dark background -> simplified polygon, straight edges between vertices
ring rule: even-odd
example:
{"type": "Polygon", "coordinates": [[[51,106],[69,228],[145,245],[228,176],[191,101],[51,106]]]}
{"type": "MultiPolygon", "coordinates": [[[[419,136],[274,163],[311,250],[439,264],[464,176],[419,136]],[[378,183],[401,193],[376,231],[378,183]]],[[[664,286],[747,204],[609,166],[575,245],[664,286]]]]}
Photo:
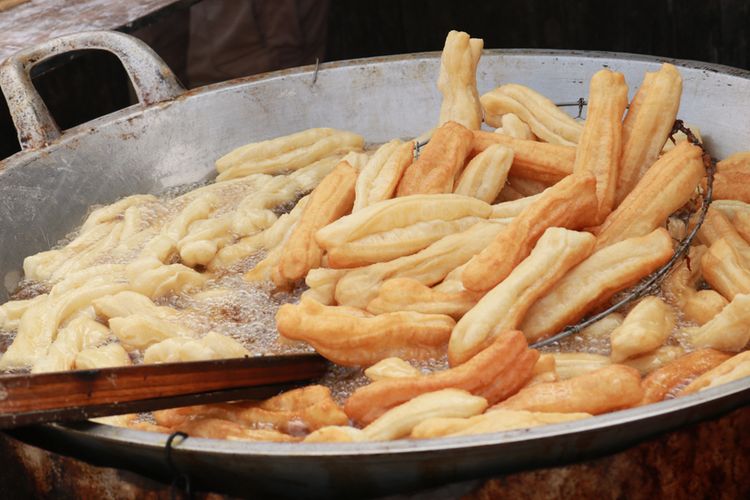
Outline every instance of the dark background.
{"type": "Polygon", "coordinates": [[[441,49],[446,33],[452,29],[459,29],[484,39],[486,48],[547,48],[618,51],[713,62],[750,69],[750,54],[748,47],[750,24],[750,0],[705,0],[701,1],[631,0],[611,1],[581,0],[425,1],[385,0],[365,2],[333,0],[330,7],[327,58],[331,60],[441,49]]]}
{"type": "MultiPolygon", "coordinates": [[[[447,31],[458,29],[484,39],[486,48],[544,48],[617,51],[705,61],[750,69],[750,0],[658,1],[635,0],[614,2],[587,0],[516,0],[494,1],[460,0],[381,0],[364,2],[351,0],[283,0],[286,6],[303,13],[312,9],[327,12],[326,20],[315,35],[322,45],[322,61],[326,61],[415,52],[441,50],[447,31]]],[[[65,129],[135,103],[134,96],[123,69],[114,57],[104,52],[90,51],[57,60],[36,72],[35,84],[60,126],[65,129]]],[[[196,28],[205,25],[197,18],[201,6],[213,2],[240,2],[244,0],[181,0],[172,9],[123,30],[143,39],[159,53],[188,88],[199,84],[189,80],[187,48],[196,28]]],[[[0,100],[0,160],[20,150],[4,100],[0,100]]],[[[239,67],[237,75],[279,69],[289,65],[312,64],[316,59],[308,52],[294,63],[249,64],[246,69],[239,67]]],[[[281,10],[280,0],[255,0],[253,9],[267,15],[281,10]]],[[[280,23],[299,23],[298,19],[284,13],[280,23]]],[[[226,80],[227,75],[199,82],[226,80]]],[[[221,29],[221,24],[213,27],[206,24],[206,29],[221,29]]],[[[200,34],[211,40],[211,32],[200,34]]]]}

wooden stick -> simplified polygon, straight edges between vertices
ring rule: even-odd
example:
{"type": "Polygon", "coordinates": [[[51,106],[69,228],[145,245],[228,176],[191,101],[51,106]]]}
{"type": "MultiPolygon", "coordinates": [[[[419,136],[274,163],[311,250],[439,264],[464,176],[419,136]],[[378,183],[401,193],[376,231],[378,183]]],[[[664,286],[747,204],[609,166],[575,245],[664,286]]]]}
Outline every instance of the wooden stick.
{"type": "Polygon", "coordinates": [[[301,354],[180,363],[171,363],[36,374],[8,375],[0,376],[0,429],[44,422],[85,419],[97,416],[112,415],[246,398],[266,397],[279,392],[285,385],[321,377],[329,364],[317,354],[301,354]]]}

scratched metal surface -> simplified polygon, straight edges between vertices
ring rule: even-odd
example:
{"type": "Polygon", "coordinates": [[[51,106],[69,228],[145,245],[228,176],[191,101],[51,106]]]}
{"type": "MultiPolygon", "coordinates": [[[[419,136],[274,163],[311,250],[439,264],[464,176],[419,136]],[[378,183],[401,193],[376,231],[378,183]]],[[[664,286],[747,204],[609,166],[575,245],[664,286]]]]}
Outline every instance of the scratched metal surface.
{"type": "Polygon", "coordinates": [[[178,2],[180,0],[130,0],[122,1],[100,0],[33,0],[0,13],[0,62],[23,48],[42,43],[51,38],[85,30],[126,28],[130,24],[178,2]]]}
{"type": "MultiPolygon", "coordinates": [[[[355,130],[372,142],[417,135],[436,123],[440,97],[435,87],[439,63],[438,54],[417,54],[322,65],[316,80],[310,67],[232,81],[191,91],[172,100],[148,106],[140,104],[69,130],[46,147],[23,151],[0,163],[0,277],[8,290],[16,285],[23,257],[47,248],[79,224],[91,204],[111,202],[125,195],[140,192],[157,193],[167,188],[212,177],[214,159],[238,145],[320,125],[355,130]]],[[[190,439],[175,448],[174,459],[179,468],[214,490],[239,494],[252,492],[309,496],[375,494],[470,478],[515,469],[574,460],[619,449],[646,437],[746,405],[750,397],[749,378],[692,396],[561,425],[464,438],[348,444],[309,444],[251,443],[190,439]]],[[[506,81],[528,84],[556,101],[573,101],[587,94],[588,77],[604,65],[625,73],[633,94],[644,71],[656,69],[660,59],[619,54],[516,50],[490,51],[480,61],[478,80],[481,92],[506,81]]],[[[712,151],[720,157],[746,148],[750,127],[750,73],[701,63],[673,61],[680,66],[685,82],[680,117],[704,130],[712,151]]],[[[164,470],[163,435],[88,424],[76,427],[48,426],[23,435],[27,440],[99,463],[141,470],[164,470]]]]}

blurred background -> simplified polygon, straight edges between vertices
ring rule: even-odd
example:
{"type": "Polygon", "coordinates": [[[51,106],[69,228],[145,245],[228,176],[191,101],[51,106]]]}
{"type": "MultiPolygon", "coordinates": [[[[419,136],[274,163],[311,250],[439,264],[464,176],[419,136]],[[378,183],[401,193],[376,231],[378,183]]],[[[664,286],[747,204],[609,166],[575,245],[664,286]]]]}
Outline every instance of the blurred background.
{"type": "MultiPolygon", "coordinates": [[[[381,0],[369,2],[343,0],[124,0],[114,3],[92,0],[0,0],[0,48],[4,38],[13,35],[32,42],[49,38],[50,27],[65,25],[65,29],[53,35],[101,27],[129,32],[145,41],[171,66],[185,86],[192,88],[225,80],[295,66],[362,57],[440,50],[448,30],[458,29],[484,39],[486,48],[543,48],[616,51],[704,61],[750,69],[749,33],[750,4],[749,0],[675,1],[632,0],[625,2],[603,2],[599,0],[507,0],[500,2],[469,0],[381,0]],[[3,11],[3,1],[13,5],[3,11]]],[[[66,129],[136,102],[123,68],[115,57],[102,51],[85,51],[40,65],[33,72],[34,83],[61,127],[66,129]]],[[[0,100],[0,160],[20,150],[4,100],[0,100]]]]}

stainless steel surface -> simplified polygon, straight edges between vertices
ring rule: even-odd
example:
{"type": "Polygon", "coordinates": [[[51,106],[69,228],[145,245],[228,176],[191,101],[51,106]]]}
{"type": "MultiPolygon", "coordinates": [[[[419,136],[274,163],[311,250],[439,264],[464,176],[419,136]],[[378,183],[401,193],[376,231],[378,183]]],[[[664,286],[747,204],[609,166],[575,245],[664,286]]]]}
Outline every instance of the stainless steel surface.
{"type": "MultiPolygon", "coordinates": [[[[320,125],[354,130],[373,142],[418,135],[437,122],[440,96],[435,86],[439,65],[439,54],[417,54],[322,65],[315,83],[311,66],[209,86],[152,106],[129,108],[72,129],[43,149],[21,152],[0,163],[0,275],[7,290],[16,286],[23,257],[47,248],[80,223],[91,204],[110,202],[137,191],[157,193],[170,187],[212,177],[215,158],[242,144],[320,125]]],[[[173,455],[180,469],[220,491],[282,493],[288,495],[375,494],[538,465],[574,460],[618,449],[650,436],[748,404],[750,397],[750,377],[684,398],[571,423],[539,428],[455,439],[345,444],[285,444],[229,442],[190,438],[176,448],[173,455]]],[[[527,84],[558,102],[572,102],[587,94],[588,78],[604,65],[624,73],[631,87],[631,97],[645,72],[656,69],[662,59],[620,54],[517,50],[485,51],[479,66],[478,83],[481,93],[505,81],[527,84]]],[[[719,158],[746,147],[750,124],[750,73],[739,70],[700,63],[672,61],[679,66],[685,81],[680,118],[701,128],[713,153],[719,158]]],[[[74,427],[52,426],[36,429],[24,437],[101,463],[163,473],[165,436],[90,424],[74,427]]]]}
{"type": "Polygon", "coordinates": [[[117,56],[129,76],[139,101],[144,106],[171,99],[176,97],[185,91],[170,68],[146,45],[134,37],[112,31],[90,31],[60,37],[34,47],[19,52],[8,58],[0,67],[0,88],[6,99],[11,117],[18,132],[19,142],[23,150],[42,147],[60,137],[61,132],[46,106],[33,86],[30,73],[34,66],[58,55],[79,50],[97,49],[107,51],[117,56]]]}

